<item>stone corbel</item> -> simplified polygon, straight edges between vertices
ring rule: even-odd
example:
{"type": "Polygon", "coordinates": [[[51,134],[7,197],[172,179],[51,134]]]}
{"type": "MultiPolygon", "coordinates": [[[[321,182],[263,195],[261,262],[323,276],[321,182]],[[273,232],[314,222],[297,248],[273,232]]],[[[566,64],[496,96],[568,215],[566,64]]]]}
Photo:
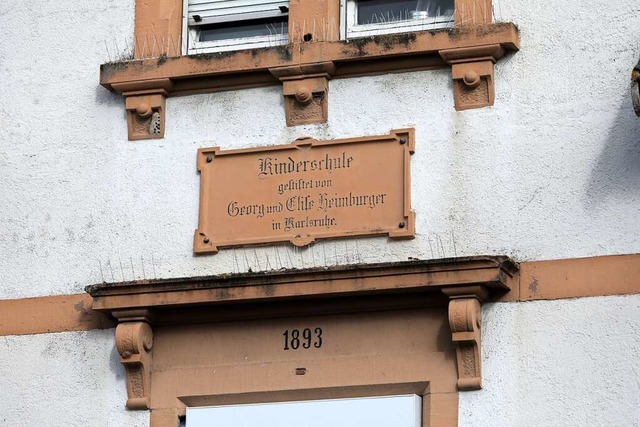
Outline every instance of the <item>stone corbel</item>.
{"type": "Polygon", "coordinates": [[[114,89],[122,93],[125,97],[125,106],[127,115],[128,131],[128,140],[157,139],[164,137],[165,127],[165,120],[166,98],[171,87],[171,83],[170,79],[157,79],[147,81],[117,84],[113,85],[114,89]]]}
{"type": "Polygon", "coordinates": [[[320,63],[297,66],[275,68],[268,70],[283,83],[283,93],[285,101],[286,126],[293,126],[305,124],[325,123],[328,118],[328,81],[334,69],[333,63],[329,62],[320,63]]]}
{"type": "Polygon", "coordinates": [[[488,295],[485,289],[479,286],[456,288],[443,290],[451,299],[448,310],[449,322],[453,341],[456,347],[458,375],[458,389],[462,391],[469,390],[478,390],[482,388],[481,361],[481,304],[488,295]]]}
{"type": "Polygon", "coordinates": [[[452,75],[454,90],[454,101],[456,110],[480,108],[493,105],[495,96],[494,79],[494,66],[497,60],[504,56],[505,52],[501,45],[490,45],[442,50],[438,51],[440,55],[452,68],[452,75]]]}
{"type": "MultiPolygon", "coordinates": [[[[152,358],[151,350],[153,345],[153,333],[149,324],[146,321],[132,321],[137,319],[133,317],[129,321],[125,321],[117,326],[116,331],[116,347],[120,356],[120,360],[124,367],[126,372],[128,397],[126,405],[131,410],[150,409],[150,378],[152,358]]],[[[145,318],[136,318],[140,320],[145,318]]]]}

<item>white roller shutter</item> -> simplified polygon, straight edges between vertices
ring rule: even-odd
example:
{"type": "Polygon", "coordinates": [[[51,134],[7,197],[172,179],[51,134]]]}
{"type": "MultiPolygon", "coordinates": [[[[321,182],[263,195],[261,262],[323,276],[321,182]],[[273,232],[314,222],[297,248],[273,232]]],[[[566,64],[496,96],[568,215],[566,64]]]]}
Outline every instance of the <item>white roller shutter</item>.
{"type": "Polygon", "coordinates": [[[238,21],[279,17],[288,15],[289,0],[281,0],[189,0],[188,7],[188,26],[204,25],[213,23],[238,21]]]}

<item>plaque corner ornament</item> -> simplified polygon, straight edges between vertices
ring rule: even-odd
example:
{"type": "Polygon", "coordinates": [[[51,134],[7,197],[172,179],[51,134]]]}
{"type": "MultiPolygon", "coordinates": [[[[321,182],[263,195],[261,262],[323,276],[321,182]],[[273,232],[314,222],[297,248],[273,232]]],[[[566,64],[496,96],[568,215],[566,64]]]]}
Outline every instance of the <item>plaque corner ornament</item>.
{"type": "Polygon", "coordinates": [[[306,234],[308,235],[297,235],[293,237],[290,241],[294,246],[299,247],[304,247],[309,245],[315,242],[316,240],[313,236],[306,234]]]}
{"type": "Polygon", "coordinates": [[[415,128],[403,128],[401,129],[396,129],[392,130],[390,134],[395,136],[401,145],[406,144],[410,154],[414,154],[415,150],[415,128]]]}
{"type": "Polygon", "coordinates": [[[212,147],[208,148],[198,148],[197,165],[197,171],[202,172],[205,165],[211,164],[216,156],[220,154],[221,150],[219,147],[212,147]]]}
{"type": "Polygon", "coordinates": [[[405,220],[399,223],[397,229],[389,231],[389,237],[393,239],[404,240],[410,240],[415,238],[415,213],[411,210],[405,218],[405,220]]]}
{"type": "Polygon", "coordinates": [[[293,143],[294,144],[298,147],[303,148],[309,148],[319,141],[315,138],[308,136],[305,136],[301,137],[297,137],[293,143]]]}
{"type": "Polygon", "coordinates": [[[219,249],[210,239],[207,235],[200,231],[200,229],[196,229],[194,235],[194,253],[198,254],[207,253],[218,253],[219,249]]]}

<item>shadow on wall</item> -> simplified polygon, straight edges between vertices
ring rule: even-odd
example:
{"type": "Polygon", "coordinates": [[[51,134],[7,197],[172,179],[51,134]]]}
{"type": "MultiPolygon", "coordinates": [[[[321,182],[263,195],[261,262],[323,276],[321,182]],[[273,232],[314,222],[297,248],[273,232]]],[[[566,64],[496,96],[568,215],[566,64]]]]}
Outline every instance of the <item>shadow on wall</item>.
{"type": "Polygon", "coordinates": [[[592,170],[585,197],[585,206],[598,208],[612,197],[619,199],[626,198],[633,203],[633,199],[640,197],[640,118],[635,115],[630,94],[622,103],[599,156],[592,170]]]}
{"type": "Polygon", "coordinates": [[[112,336],[111,335],[113,345],[110,352],[109,367],[111,374],[111,378],[115,378],[117,383],[126,384],[126,377],[125,370],[124,366],[120,362],[120,356],[115,345],[115,329],[111,330],[112,336]]]}
{"type": "Polygon", "coordinates": [[[105,105],[111,107],[117,106],[118,107],[124,107],[124,101],[123,97],[119,94],[110,91],[99,85],[95,89],[95,100],[97,105],[105,105]]]}

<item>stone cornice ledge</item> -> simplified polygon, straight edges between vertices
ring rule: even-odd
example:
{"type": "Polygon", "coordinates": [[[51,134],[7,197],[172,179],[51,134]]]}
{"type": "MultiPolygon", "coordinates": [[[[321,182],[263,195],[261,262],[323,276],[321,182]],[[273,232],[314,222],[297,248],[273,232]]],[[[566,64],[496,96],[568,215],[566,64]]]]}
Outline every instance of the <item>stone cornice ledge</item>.
{"type": "MultiPolygon", "coordinates": [[[[473,257],[410,261],[389,263],[337,266],[299,270],[295,269],[257,273],[245,273],[213,276],[147,280],[109,284],[105,283],[87,286],[85,290],[93,297],[93,309],[108,312],[119,318],[121,312],[144,310],[149,313],[212,306],[224,307],[234,304],[253,305],[266,302],[272,304],[280,301],[332,299],[367,296],[421,294],[425,296],[418,304],[423,305],[430,300],[436,305],[447,302],[449,298],[472,294],[482,302],[494,296],[501,295],[510,290],[513,278],[519,266],[509,258],[501,256],[478,256],[473,257]]],[[[165,321],[173,322],[180,320],[172,318],[165,321]]]]}
{"type": "MultiPolygon", "coordinates": [[[[248,88],[281,84],[281,69],[293,70],[296,66],[302,70],[312,68],[320,63],[326,71],[320,77],[327,79],[406,71],[444,68],[450,66],[454,69],[454,79],[466,84],[456,91],[456,109],[476,108],[493,104],[493,76],[493,63],[506,51],[519,51],[519,37],[517,28],[511,22],[457,27],[443,30],[385,35],[341,41],[313,41],[266,48],[184,56],[151,58],[102,64],[100,74],[100,84],[106,88],[136,99],[153,94],[162,97],[248,88]],[[497,48],[502,54],[493,56],[491,65],[486,63],[486,58],[477,59],[471,56],[483,51],[482,47],[497,48]],[[469,75],[467,79],[455,75],[456,68],[469,75]],[[469,92],[473,92],[471,102],[466,102],[469,92]]],[[[164,105],[157,99],[152,100],[154,106],[147,100],[128,102],[127,111],[131,114],[138,113],[130,118],[129,139],[159,138],[164,134],[164,105]],[[152,111],[162,115],[159,130],[155,133],[144,131],[150,124],[143,119],[152,111]],[[135,130],[131,128],[137,121],[141,123],[135,130]]],[[[298,107],[318,110],[306,122],[326,122],[326,111],[312,104],[300,102],[298,107]]],[[[300,124],[294,120],[288,120],[288,125],[300,124]]],[[[298,79],[307,78],[302,72],[298,79]]],[[[287,79],[296,79],[295,75],[287,79]]]]}

